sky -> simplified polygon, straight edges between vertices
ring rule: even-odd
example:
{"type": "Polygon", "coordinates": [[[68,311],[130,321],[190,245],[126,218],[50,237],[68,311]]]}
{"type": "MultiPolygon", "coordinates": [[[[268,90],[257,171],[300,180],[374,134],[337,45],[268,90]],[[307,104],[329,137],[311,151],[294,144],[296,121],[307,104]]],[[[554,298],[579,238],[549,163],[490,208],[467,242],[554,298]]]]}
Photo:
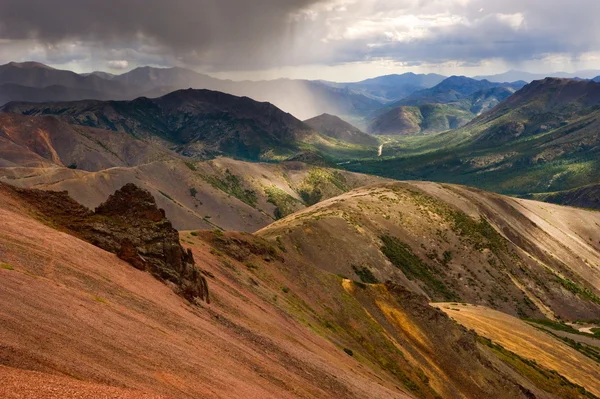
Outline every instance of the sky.
{"type": "Polygon", "coordinates": [[[595,21],[600,12],[600,1],[596,0],[218,0],[0,0],[0,63],[31,60],[45,63],[54,67],[82,72],[97,70],[120,73],[145,65],[164,67],[181,66],[222,78],[238,79],[267,79],[283,77],[352,81],[385,74],[407,72],[452,74],[472,76],[499,73],[512,69],[543,73],[600,68],[600,25],[595,21]]]}

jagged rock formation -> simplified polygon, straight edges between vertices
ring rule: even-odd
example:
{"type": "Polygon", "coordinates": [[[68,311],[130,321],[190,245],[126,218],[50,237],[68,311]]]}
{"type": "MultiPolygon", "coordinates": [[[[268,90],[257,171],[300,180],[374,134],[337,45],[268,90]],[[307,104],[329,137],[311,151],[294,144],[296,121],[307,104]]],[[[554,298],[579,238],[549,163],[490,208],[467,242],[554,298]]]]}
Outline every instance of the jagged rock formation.
{"type": "Polygon", "coordinates": [[[207,282],[201,271],[196,265],[192,253],[181,246],[178,232],[166,217],[164,210],[158,208],[155,200],[151,193],[132,184],[128,184],[118,190],[92,212],[69,197],[67,192],[53,192],[37,190],[12,189],[35,208],[36,213],[46,221],[65,230],[103,249],[116,254],[121,258],[140,270],[147,271],[160,280],[172,284],[174,291],[191,301],[197,298],[210,302],[207,282]]]}

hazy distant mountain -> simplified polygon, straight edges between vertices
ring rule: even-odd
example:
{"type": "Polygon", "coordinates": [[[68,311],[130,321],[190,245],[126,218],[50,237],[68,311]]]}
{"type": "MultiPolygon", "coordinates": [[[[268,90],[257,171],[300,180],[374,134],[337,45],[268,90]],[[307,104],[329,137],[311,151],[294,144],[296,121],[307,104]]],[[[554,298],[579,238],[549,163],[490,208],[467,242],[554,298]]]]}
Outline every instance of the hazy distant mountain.
{"type": "Polygon", "coordinates": [[[39,88],[44,88],[50,86],[63,86],[70,89],[77,89],[92,90],[116,98],[121,98],[126,97],[135,92],[139,92],[139,88],[129,87],[118,82],[100,77],[94,74],[83,76],[70,71],[55,69],[40,63],[31,62],[19,63],[11,62],[11,63],[0,66],[0,84],[15,84],[28,87],[39,88]]]}
{"type": "Polygon", "coordinates": [[[225,82],[197,72],[183,68],[176,67],[172,68],[139,67],[129,72],[114,77],[113,80],[131,86],[137,86],[143,91],[149,91],[157,88],[164,87],[181,89],[186,88],[201,88],[214,90],[223,89],[225,82]]]}
{"type": "Polygon", "coordinates": [[[394,104],[396,106],[404,105],[415,106],[425,104],[436,104],[434,103],[445,104],[455,102],[460,100],[479,91],[499,87],[504,87],[517,90],[524,86],[527,82],[521,81],[510,83],[497,83],[484,80],[478,80],[462,76],[453,76],[446,79],[439,84],[429,89],[425,89],[414,93],[406,98],[394,104]]]}
{"type": "Polygon", "coordinates": [[[482,80],[484,79],[493,82],[510,82],[522,80],[523,81],[530,82],[548,77],[565,78],[573,78],[590,79],[596,76],[600,75],[600,70],[585,70],[572,73],[561,72],[545,73],[533,73],[514,70],[511,70],[501,74],[474,77],[474,79],[482,80]]]}
{"type": "Polygon", "coordinates": [[[75,101],[85,99],[109,100],[115,97],[107,93],[90,89],[73,88],[57,85],[48,86],[43,88],[31,87],[15,84],[0,84],[0,105],[5,104],[11,101],[30,101],[33,99],[40,102],[65,101],[75,101]]]}
{"type": "Polygon", "coordinates": [[[87,73],[83,73],[79,75],[83,76],[94,75],[104,79],[110,80],[119,75],[117,75],[106,72],[100,71],[93,71],[95,72],[87,73]]]}
{"type": "Polygon", "coordinates": [[[458,128],[465,125],[478,115],[492,108],[507,98],[519,88],[523,86],[526,82],[502,83],[494,83],[484,80],[480,81],[462,76],[454,76],[449,78],[432,88],[419,91],[396,103],[385,112],[375,117],[366,130],[371,134],[396,135],[409,135],[435,133],[458,128]]]}
{"type": "Polygon", "coordinates": [[[408,96],[416,91],[432,87],[443,81],[446,77],[435,74],[422,74],[406,73],[400,75],[396,74],[383,76],[352,83],[346,83],[324,82],[326,84],[336,87],[349,89],[381,102],[386,103],[397,101],[408,96]]]}
{"type": "Polygon", "coordinates": [[[183,68],[163,68],[141,67],[117,76],[100,72],[94,72],[80,75],[72,72],[54,69],[39,63],[10,63],[0,67],[0,84],[10,84],[22,86],[21,90],[14,86],[7,90],[0,89],[0,104],[10,101],[23,101],[38,102],[92,99],[107,100],[132,100],[140,96],[151,97],[158,97],[177,90],[190,88],[215,90],[240,96],[247,96],[260,101],[268,101],[299,118],[306,119],[325,112],[360,121],[375,110],[383,106],[380,102],[355,91],[327,85],[317,81],[283,79],[272,81],[250,81],[238,82],[217,79],[183,68]],[[30,88],[46,88],[50,86],[61,86],[52,90],[36,91],[30,88]]]}
{"type": "Polygon", "coordinates": [[[324,135],[343,141],[353,144],[374,146],[379,144],[379,141],[374,137],[361,131],[361,130],[335,116],[327,114],[324,114],[305,121],[306,124],[310,126],[316,131],[324,135]]]}

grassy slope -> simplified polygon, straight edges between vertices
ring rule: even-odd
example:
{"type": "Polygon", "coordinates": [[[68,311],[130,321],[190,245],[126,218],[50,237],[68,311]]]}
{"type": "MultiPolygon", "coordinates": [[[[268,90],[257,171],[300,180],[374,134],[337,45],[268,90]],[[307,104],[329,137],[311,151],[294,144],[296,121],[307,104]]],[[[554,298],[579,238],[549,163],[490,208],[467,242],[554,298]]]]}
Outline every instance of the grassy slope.
{"type": "Polygon", "coordinates": [[[227,230],[254,231],[260,229],[276,219],[324,199],[330,198],[357,187],[378,182],[380,178],[306,165],[298,162],[275,164],[249,163],[222,158],[213,161],[190,163],[177,160],[153,163],[129,168],[113,168],[97,172],[88,172],[63,168],[10,168],[0,169],[0,173],[12,184],[24,187],[34,187],[60,191],[67,190],[76,200],[91,208],[96,207],[113,192],[125,184],[131,182],[149,189],[154,195],[160,207],[164,208],[176,227],[181,229],[218,228],[227,230]]]}
{"type": "MultiPolygon", "coordinates": [[[[228,397],[240,395],[251,398],[330,398],[342,396],[348,398],[459,398],[463,397],[520,398],[520,386],[536,387],[525,380],[492,368],[483,359],[491,354],[475,344],[475,337],[426,304],[426,300],[396,286],[359,286],[316,268],[258,238],[246,234],[210,232],[182,234],[182,241],[201,261],[210,281],[211,304],[188,304],[168,288],[110,254],[53,229],[27,216],[27,210],[13,199],[0,195],[0,216],[6,229],[0,240],[2,260],[13,267],[1,270],[4,290],[0,291],[3,348],[2,365],[73,377],[85,382],[96,382],[179,398],[194,397],[228,397]]],[[[72,386],[75,393],[85,388],[72,386]]]]}
{"type": "Polygon", "coordinates": [[[593,395],[600,396],[600,367],[597,363],[561,342],[552,336],[529,325],[523,321],[493,310],[481,307],[457,304],[435,304],[442,310],[467,328],[473,329],[479,334],[508,350],[524,358],[533,360],[540,366],[548,370],[553,370],[564,376],[572,383],[581,386],[585,386],[593,395]]]}
{"type": "Polygon", "coordinates": [[[600,249],[596,223],[600,226],[600,214],[499,196],[462,187],[429,183],[392,183],[355,190],[338,198],[323,202],[275,223],[259,232],[262,236],[287,243],[305,258],[329,272],[359,280],[370,273],[379,281],[395,280],[435,300],[457,300],[485,305],[514,315],[537,318],[546,317],[570,320],[594,319],[600,316],[600,272],[600,249]]]}
{"type": "Polygon", "coordinates": [[[386,145],[383,159],[360,160],[346,165],[347,169],[399,179],[412,179],[447,182],[471,185],[487,190],[518,195],[566,190],[597,182],[600,178],[600,171],[597,134],[600,112],[591,97],[595,88],[583,88],[581,96],[562,94],[579,88],[570,86],[574,82],[550,81],[539,85],[545,84],[551,87],[541,89],[534,87],[516,94],[490,112],[481,116],[463,128],[431,137],[400,139],[386,145]]]}
{"type": "MultiPolygon", "coordinates": [[[[297,397],[398,398],[462,398],[467,397],[510,398],[549,397],[542,392],[551,383],[538,381],[503,361],[490,348],[478,342],[477,337],[428,305],[426,299],[396,284],[365,284],[335,275],[298,253],[291,243],[275,240],[271,243],[249,234],[213,232],[183,232],[180,237],[184,246],[191,248],[209,277],[211,304],[190,305],[146,274],[85,243],[54,230],[27,216],[27,210],[10,198],[0,195],[0,216],[6,229],[0,239],[2,262],[12,266],[1,270],[3,281],[0,336],[6,350],[2,359],[4,365],[75,377],[85,382],[101,382],[181,398],[190,396],[223,397],[242,394],[246,397],[277,398],[297,397]]],[[[579,387],[567,384],[550,397],[577,397],[579,387]]]]}
{"type": "Polygon", "coordinates": [[[369,132],[379,135],[419,135],[437,133],[460,127],[466,124],[476,116],[470,112],[452,104],[424,104],[417,106],[406,106],[395,108],[376,118],[371,124],[368,129],[369,132]]]}

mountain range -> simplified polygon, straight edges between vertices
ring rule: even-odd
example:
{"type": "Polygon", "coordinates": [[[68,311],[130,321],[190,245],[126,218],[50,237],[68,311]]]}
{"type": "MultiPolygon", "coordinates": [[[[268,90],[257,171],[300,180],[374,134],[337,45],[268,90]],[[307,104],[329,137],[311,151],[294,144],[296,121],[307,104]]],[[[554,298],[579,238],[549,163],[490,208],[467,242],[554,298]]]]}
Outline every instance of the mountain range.
{"type": "Polygon", "coordinates": [[[177,91],[155,99],[141,98],[131,101],[85,101],[61,103],[9,103],[3,107],[2,111],[30,115],[54,115],[71,124],[125,133],[131,137],[148,142],[157,139],[165,147],[187,156],[203,158],[221,154],[252,160],[285,158],[300,150],[300,143],[322,138],[307,125],[270,104],[257,102],[247,97],[242,98],[214,91],[189,89],[177,91]]]}
{"type": "MultiPolygon", "coordinates": [[[[3,289],[0,293],[3,347],[1,374],[11,383],[0,388],[20,391],[34,385],[38,395],[59,386],[84,398],[111,392],[113,396],[139,398],[154,394],[169,398],[211,395],[231,396],[243,391],[250,397],[330,397],[369,398],[374,394],[387,398],[487,397],[491,398],[592,397],[600,392],[594,339],[563,322],[598,318],[598,273],[588,266],[600,262],[599,238],[589,222],[599,222],[598,213],[510,198],[452,185],[395,182],[359,188],[267,225],[254,235],[212,230],[180,232],[180,241],[208,285],[209,302],[186,298],[167,280],[135,267],[135,258],[113,254],[94,245],[95,234],[115,234],[112,220],[126,191],[145,199],[150,193],[126,186],[97,208],[91,237],[56,229],[67,220],[80,221],[85,210],[65,197],[65,193],[14,188],[0,183],[0,213],[5,231],[0,240],[3,289]],[[209,370],[221,370],[214,377],[209,370]]],[[[141,218],[159,211],[150,199],[142,204],[129,200],[128,216],[141,218]]],[[[153,243],[137,240],[132,251],[150,251],[153,243]]]]}
{"type": "Polygon", "coordinates": [[[422,138],[407,151],[406,146],[390,147],[383,155],[393,155],[387,159],[359,162],[347,166],[352,170],[373,173],[389,177],[405,179],[424,179],[474,185],[486,189],[517,195],[568,190],[598,182],[598,142],[597,127],[600,104],[600,84],[592,81],[547,78],[541,81],[535,81],[523,88],[488,112],[481,115],[468,124],[461,128],[434,136],[422,138]]]}
{"type": "Polygon", "coordinates": [[[548,78],[531,82],[504,83],[433,75],[392,75],[350,85],[318,81],[225,82],[182,69],[140,68],[124,75],[75,74],[29,63],[0,67],[0,83],[29,89],[37,101],[11,101],[0,108],[0,267],[0,398],[30,392],[26,397],[133,398],[247,397],[252,398],[600,398],[600,214],[598,208],[600,84],[591,80],[548,78]],[[279,87],[281,98],[293,105],[297,92],[312,97],[315,114],[303,121],[272,103],[214,90],[180,88],[185,82],[257,90],[279,87]],[[67,89],[72,101],[47,100],[47,79],[58,79],[52,90],[67,89]],[[370,135],[347,121],[375,121],[383,136],[370,135]],[[91,91],[108,95],[101,99],[78,99],[76,94],[91,91]],[[400,133],[391,128],[400,122],[406,125],[400,133]],[[336,105],[332,114],[324,103],[336,105]]]}
{"type": "Polygon", "coordinates": [[[478,115],[492,108],[525,85],[525,82],[503,83],[493,83],[486,80],[477,80],[461,76],[454,76],[444,80],[434,87],[418,91],[391,105],[371,122],[368,128],[368,132],[379,135],[411,135],[437,133],[461,127],[469,122],[478,115]]]}
{"type": "Polygon", "coordinates": [[[591,79],[599,75],[600,75],[600,70],[583,70],[570,73],[564,72],[538,73],[534,73],[515,70],[511,70],[504,73],[492,75],[475,76],[474,79],[482,80],[484,79],[493,82],[518,81],[525,81],[529,83],[535,80],[540,80],[549,77],[561,78],[580,79],[591,79]]]}
{"type": "Polygon", "coordinates": [[[332,82],[282,79],[271,81],[244,81],[238,82],[217,79],[183,68],[163,68],[141,67],[120,75],[114,75],[98,72],[80,75],[69,71],[58,70],[36,62],[12,63],[0,66],[0,103],[15,101],[69,101],[94,99],[99,100],[132,100],[140,96],[151,97],[158,97],[180,89],[190,88],[215,90],[241,96],[247,96],[260,101],[268,101],[300,118],[309,118],[327,112],[359,121],[382,106],[384,102],[394,101],[416,90],[436,85],[443,77],[435,75],[393,75],[350,84],[337,84],[332,82]]]}

